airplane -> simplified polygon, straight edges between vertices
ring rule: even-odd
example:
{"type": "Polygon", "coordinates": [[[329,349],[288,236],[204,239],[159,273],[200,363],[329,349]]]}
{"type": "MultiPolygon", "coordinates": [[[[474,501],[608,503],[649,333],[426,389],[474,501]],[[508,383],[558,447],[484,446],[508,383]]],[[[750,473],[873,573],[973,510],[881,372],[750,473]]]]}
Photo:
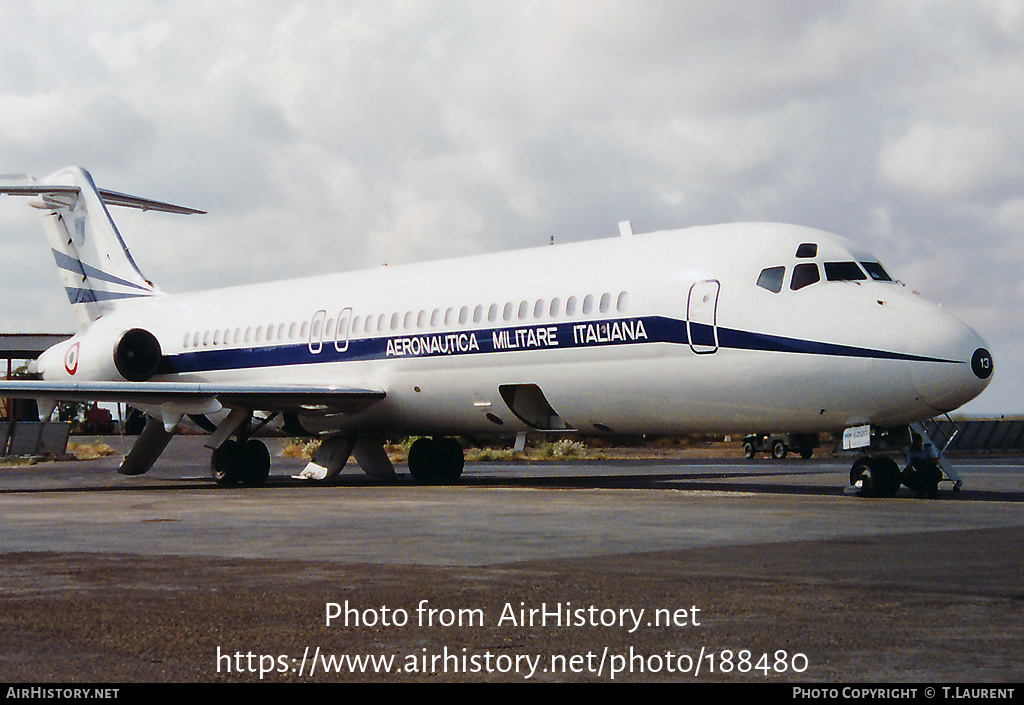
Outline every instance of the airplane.
{"type": "MultiPolygon", "coordinates": [[[[39,180],[26,176],[0,178],[0,193],[24,197],[40,212],[57,267],[78,323],[77,334],[45,351],[31,367],[38,379],[4,381],[0,393],[37,398],[44,416],[60,401],[126,402],[146,413],[149,421],[118,470],[133,476],[151,470],[186,415],[208,430],[212,475],[219,485],[261,485],[272,464],[266,445],[253,436],[266,423],[324,440],[300,476],[317,483],[333,480],[353,455],[364,472],[383,481],[397,477],[381,441],[385,435],[422,436],[410,447],[408,469],[415,482],[456,482],[464,468],[464,454],[456,436],[570,432],[588,435],[722,433],[765,428],[792,434],[843,433],[844,449],[860,453],[849,480],[864,496],[894,496],[901,486],[900,467],[888,454],[910,446],[909,425],[953,410],[982,393],[993,377],[993,359],[978,333],[890,276],[877,257],[839,236],[808,227],[774,223],[734,223],[637,234],[625,220],[618,237],[185,294],[166,294],[142,274],[109,214],[108,205],[193,215],[202,211],[98,188],[84,169],[72,166],[39,180]]],[[[947,468],[946,477],[958,490],[962,480],[947,468]]]]}

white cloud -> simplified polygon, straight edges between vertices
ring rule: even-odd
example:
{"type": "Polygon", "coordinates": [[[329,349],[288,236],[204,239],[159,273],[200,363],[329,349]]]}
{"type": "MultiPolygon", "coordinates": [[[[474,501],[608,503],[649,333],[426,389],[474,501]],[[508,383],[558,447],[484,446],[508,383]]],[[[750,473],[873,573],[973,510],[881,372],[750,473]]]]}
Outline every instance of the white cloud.
{"type": "Polygon", "coordinates": [[[997,136],[984,129],[969,127],[938,127],[927,123],[913,126],[889,145],[883,148],[879,158],[879,168],[882,178],[895,187],[930,196],[967,196],[1001,178],[1003,150],[997,136]]]}

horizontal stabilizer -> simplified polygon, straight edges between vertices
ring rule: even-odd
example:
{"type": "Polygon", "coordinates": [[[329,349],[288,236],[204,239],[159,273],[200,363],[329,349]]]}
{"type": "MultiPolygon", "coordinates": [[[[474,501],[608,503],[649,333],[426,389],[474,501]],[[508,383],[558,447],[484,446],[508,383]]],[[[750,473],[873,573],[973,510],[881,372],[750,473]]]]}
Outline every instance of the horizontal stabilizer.
{"type": "MultiPolygon", "coordinates": [[[[144,211],[151,210],[185,215],[198,214],[205,214],[205,211],[153,200],[121,193],[105,189],[97,189],[101,199],[105,205],[137,208],[144,211]]],[[[78,186],[41,184],[37,182],[23,183],[3,183],[4,179],[0,178],[0,193],[15,196],[76,196],[81,192],[78,186]]],[[[21,177],[14,177],[11,181],[26,181],[21,177]]]]}
{"type": "Polygon", "coordinates": [[[99,193],[104,203],[110,205],[137,208],[144,211],[151,210],[185,215],[198,214],[205,214],[205,211],[124,194],[104,189],[99,189],[99,193]]]}

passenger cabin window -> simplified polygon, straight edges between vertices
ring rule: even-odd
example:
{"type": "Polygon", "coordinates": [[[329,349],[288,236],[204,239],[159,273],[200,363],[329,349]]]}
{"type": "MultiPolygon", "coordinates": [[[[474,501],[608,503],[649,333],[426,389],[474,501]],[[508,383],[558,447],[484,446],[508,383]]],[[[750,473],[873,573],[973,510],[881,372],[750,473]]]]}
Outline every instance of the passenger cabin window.
{"type": "Polygon", "coordinates": [[[796,254],[796,258],[813,258],[817,256],[818,247],[816,243],[803,243],[798,246],[796,254]]]}
{"type": "Polygon", "coordinates": [[[826,262],[824,264],[826,279],[829,281],[853,281],[866,280],[867,276],[858,266],[855,262],[826,262]]]}
{"type": "Polygon", "coordinates": [[[876,281],[890,282],[894,280],[887,273],[879,262],[861,262],[861,264],[871,278],[876,281]]]}
{"type": "Polygon", "coordinates": [[[628,301],[628,292],[620,292],[617,299],[616,304],[616,310],[619,312],[624,312],[626,309],[628,301]]]}
{"type": "Polygon", "coordinates": [[[778,293],[782,290],[785,271],[785,266],[778,266],[774,267],[766,268],[760,272],[757,282],[758,286],[774,293],[778,293]]]}
{"type": "Polygon", "coordinates": [[[813,263],[803,263],[795,266],[790,288],[795,291],[820,281],[820,274],[817,265],[813,263]]]}

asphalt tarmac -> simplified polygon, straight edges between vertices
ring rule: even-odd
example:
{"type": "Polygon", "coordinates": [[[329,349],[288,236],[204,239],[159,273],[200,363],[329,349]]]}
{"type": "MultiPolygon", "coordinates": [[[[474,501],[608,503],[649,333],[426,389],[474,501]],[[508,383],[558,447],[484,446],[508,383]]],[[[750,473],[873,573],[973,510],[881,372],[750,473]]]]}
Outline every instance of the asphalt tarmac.
{"type": "MultiPolygon", "coordinates": [[[[1014,683],[1024,679],[1024,458],[959,458],[965,489],[929,500],[915,498],[905,487],[896,499],[864,499],[849,494],[849,459],[630,461],[469,464],[459,487],[416,487],[400,466],[401,481],[384,486],[353,470],[328,487],[309,486],[290,477],[304,462],[279,457],[265,488],[217,488],[208,477],[208,455],[199,438],[179,437],[152,473],[131,479],[115,474],[118,458],[0,468],[0,682],[566,682],[643,682],[1014,683]]],[[[129,441],[106,441],[124,453],[129,441]]]]}

